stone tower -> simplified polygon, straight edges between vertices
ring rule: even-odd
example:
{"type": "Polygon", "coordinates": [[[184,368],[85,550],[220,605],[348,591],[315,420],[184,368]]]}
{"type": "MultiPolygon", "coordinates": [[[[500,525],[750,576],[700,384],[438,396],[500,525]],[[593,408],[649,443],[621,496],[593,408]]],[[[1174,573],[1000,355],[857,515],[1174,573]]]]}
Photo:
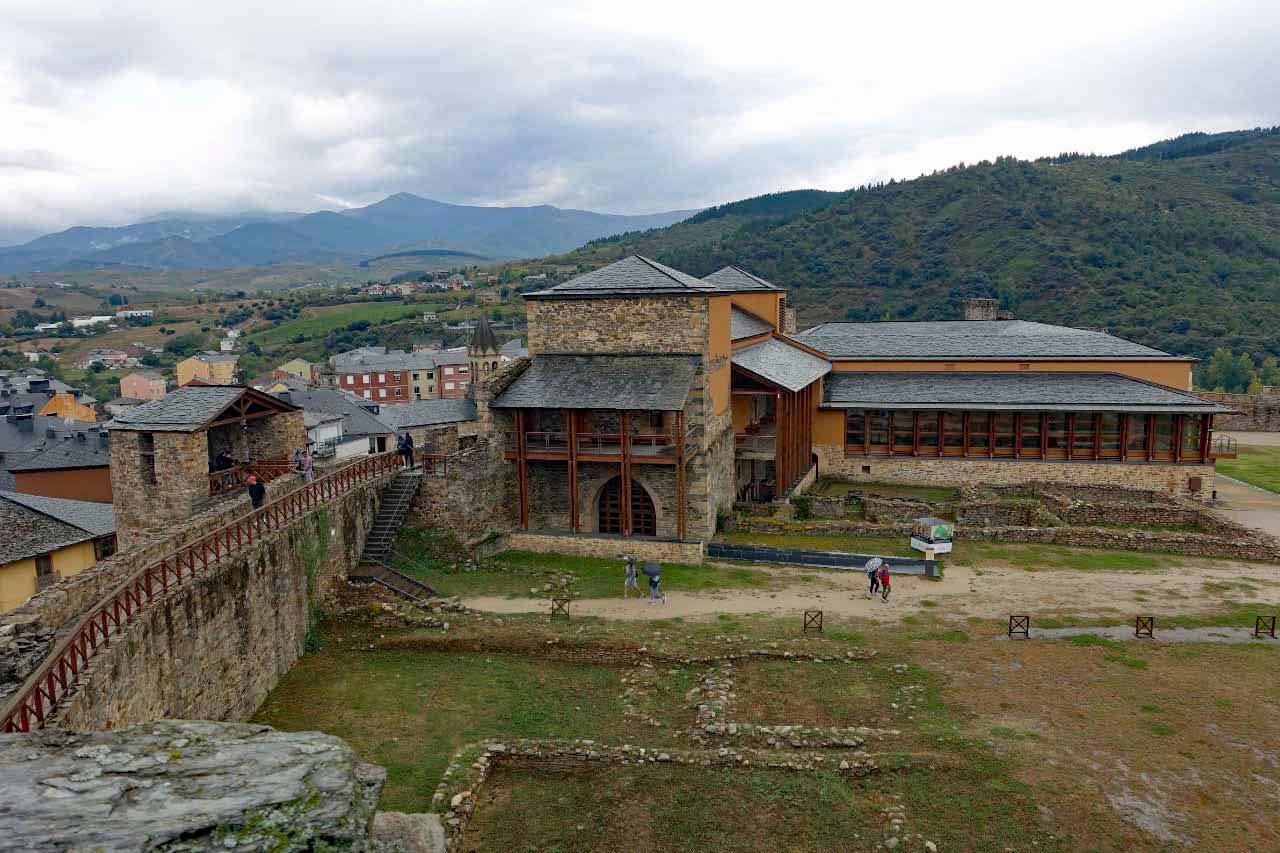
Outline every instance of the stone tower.
{"type": "Polygon", "coordinates": [[[501,362],[499,346],[483,310],[480,315],[468,346],[469,363],[472,384],[480,382],[496,373],[501,362]]]}
{"type": "Polygon", "coordinates": [[[983,320],[987,321],[998,319],[998,303],[997,299],[971,297],[964,300],[964,319],[968,321],[983,320]]]}

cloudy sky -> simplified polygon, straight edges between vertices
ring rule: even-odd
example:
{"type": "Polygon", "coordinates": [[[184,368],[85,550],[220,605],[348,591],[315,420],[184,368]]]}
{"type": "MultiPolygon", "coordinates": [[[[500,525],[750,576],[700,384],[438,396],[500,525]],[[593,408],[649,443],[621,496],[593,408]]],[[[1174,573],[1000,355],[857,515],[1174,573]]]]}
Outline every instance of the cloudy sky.
{"type": "Polygon", "coordinates": [[[434,0],[139,2],[132,0],[0,0],[0,237],[83,224],[121,224],[164,210],[318,209],[363,204],[399,190],[459,203],[561,205],[613,212],[642,212],[703,206],[775,190],[810,186],[837,189],[1005,154],[1033,157],[1068,150],[1112,152],[1194,129],[1217,130],[1280,123],[1280,5],[1276,0],[1007,2],[666,2],[438,2],[434,0]]]}

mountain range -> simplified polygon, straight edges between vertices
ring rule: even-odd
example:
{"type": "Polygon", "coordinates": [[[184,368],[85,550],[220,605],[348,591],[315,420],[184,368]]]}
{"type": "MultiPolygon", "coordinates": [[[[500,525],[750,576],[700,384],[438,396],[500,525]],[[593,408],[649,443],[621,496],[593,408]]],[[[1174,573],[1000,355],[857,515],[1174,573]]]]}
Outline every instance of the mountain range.
{"type": "Polygon", "coordinates": [[[566,251],[599,237],[669,225],[696,212],[691,210],[627,216],[552,207],[493,207],[454,205],[400,192],[366,207],[309,213],[251,212],[221,217],[182,212],[152,217],[121,227],[76,227],[37,238],[19,246],[0,248],[0,273],[121,265],[167,268],[223,268],[295,263],[357,262],[372,256],[417,249],[447,249],[488,259],[533,257],[566,251]]]}
{"type": "Polygon", "coordinates": [[[1004,158],[840,193],[783,193],[715,207],[666,228],[599,239],[556,260],[596,266],[635,252],[699,276],[733,263],[787,288],[802,321],[956,319],[965,296],[996,297],[1004,310],[1021,318],[1100,329],[1172,352],[1207,358],[1219,347],[1260,358],[1280,354],[1280,127],[1216,134],[1193,133],[1110,156],[1067,154],[1032,161],[1004,158]]]}

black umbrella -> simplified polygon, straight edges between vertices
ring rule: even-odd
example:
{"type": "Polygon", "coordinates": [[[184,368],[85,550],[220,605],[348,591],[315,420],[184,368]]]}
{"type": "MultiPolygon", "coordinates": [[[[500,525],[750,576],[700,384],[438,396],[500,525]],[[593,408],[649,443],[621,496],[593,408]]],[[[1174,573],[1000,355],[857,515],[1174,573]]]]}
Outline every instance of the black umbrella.
{"type": "Polygon", "coordinates": [[[642,572],[649,577],[656,577],[660,576],[661,570],[660,564],[653,562],[645,562],[642,568],[642,572]]]}

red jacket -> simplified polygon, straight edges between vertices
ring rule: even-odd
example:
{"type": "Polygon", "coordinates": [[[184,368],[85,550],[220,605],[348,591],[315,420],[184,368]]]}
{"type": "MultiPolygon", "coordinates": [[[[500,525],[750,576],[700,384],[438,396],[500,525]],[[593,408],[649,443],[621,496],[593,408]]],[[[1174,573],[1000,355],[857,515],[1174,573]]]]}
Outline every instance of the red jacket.
{"type": "Polygon", "coordinates": [[[881,567],[878,574],[878,578],[881,585],[886,587],[890,585],[890,574],[887,565],[881,567]]]}

